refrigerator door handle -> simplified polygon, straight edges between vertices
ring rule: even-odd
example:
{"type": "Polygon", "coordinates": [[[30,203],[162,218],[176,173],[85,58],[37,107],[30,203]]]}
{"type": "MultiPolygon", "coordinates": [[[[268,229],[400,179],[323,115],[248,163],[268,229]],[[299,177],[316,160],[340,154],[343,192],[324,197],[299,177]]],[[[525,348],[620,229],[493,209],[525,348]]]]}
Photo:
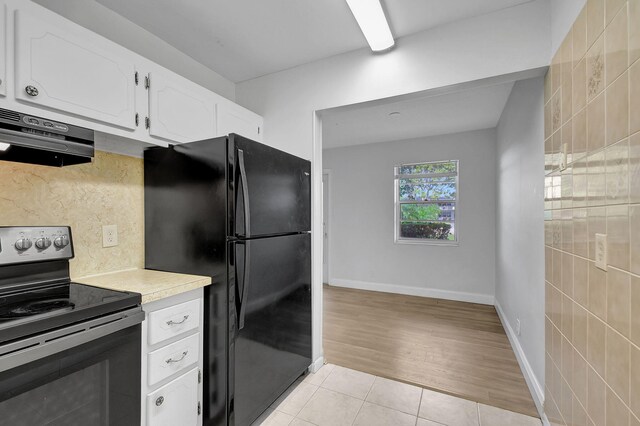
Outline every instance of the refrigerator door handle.
{"type": "Polygon", "coordinates": [[[238,155],[238,159],[240,175],[242,186],[242,195],[244,211],[244,227],[245,237],[247,238],[251,237],[250,214],[250,206],[249,202],[247,182],[247,178],[244,160],[244,153],[242,149],[237,149],[238,155]]]}
{"type": "Polygon", "coordinates": [[[246,305],[249,291],[250,279],[250,241],[238,241],[237,243],[243,245],[244,253],[243,280],[242,293],[240,296],[240,302],[238,312],[238,331],[244,328],[245,321],[246,305]]]}

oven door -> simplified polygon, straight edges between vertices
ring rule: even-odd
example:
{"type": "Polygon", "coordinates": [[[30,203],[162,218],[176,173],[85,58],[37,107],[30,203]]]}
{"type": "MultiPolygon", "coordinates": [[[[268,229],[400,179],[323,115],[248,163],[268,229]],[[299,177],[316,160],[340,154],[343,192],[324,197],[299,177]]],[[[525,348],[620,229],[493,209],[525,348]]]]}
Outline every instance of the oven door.
{"type": "Polygon", "coordinates": [[[63,425],[68,426],[79,425],[140,425],[141,359],[141,322],[145,315],[139,308],[123,312],[6,344],[0,347],[0,425],[63,425]]]}

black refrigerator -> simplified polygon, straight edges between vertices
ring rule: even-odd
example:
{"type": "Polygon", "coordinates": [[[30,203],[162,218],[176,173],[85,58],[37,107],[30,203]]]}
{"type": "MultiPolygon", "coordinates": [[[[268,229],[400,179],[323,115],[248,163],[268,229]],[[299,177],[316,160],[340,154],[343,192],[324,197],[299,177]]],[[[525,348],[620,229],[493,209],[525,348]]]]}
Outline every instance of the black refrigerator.
{"type": "Polygon", "coordinates": [[[232,133],[225,137],[145,150],[144,156],[145,204],[145,268],[158,270],[212,276],[213,284],[205,288],[205,308],[203,425],[248,426],[283,393],[311,364],[311,265],[310,162],[232,133]]]}

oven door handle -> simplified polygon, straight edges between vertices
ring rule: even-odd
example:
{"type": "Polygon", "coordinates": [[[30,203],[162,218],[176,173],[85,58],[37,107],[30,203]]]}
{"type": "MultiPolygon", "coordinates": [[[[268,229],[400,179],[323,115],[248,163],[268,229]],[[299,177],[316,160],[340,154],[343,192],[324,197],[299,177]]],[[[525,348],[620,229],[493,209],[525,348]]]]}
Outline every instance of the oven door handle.
{"type": "Polygon", "coordinates": [[[13,342],[0,346],[0,373],[9,370],[89,342],[138,324],[144,320],[145,314],[140,307],[135,308],[91,320],[13,342]]]}

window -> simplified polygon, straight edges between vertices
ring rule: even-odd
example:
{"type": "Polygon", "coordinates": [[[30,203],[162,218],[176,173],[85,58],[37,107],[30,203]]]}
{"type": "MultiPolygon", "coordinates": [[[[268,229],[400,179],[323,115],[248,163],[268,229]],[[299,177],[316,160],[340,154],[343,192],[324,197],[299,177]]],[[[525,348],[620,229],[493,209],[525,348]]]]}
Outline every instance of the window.
{"type": "Polygon", "coordinates": [[[401,165],[395,168],[395,236],[396,242],[451,244],[457,242],[457,233],[455,224],[456,208],[458,197],[458,160],[401,165]]]}

